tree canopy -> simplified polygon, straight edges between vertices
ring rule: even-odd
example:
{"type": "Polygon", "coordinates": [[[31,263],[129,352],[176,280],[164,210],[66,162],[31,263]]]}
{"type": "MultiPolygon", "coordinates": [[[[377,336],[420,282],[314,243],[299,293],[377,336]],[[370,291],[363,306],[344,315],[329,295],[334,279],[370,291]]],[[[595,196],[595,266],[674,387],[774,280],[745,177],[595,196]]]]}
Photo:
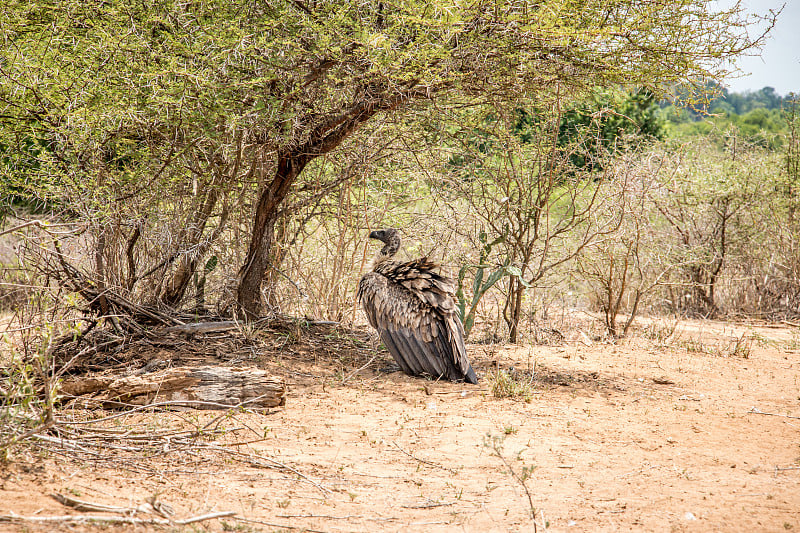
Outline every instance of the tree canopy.
{"type": "Polygon", "coordinates": [[[168,303],[177,304],[205,249],[200,243],[212,238],[226,219],[217,208],[233,190],[255,201],[248,251],[237,276],[236,298],[244,316],[256,316],[260,309],[260,288],[269,264],[275,221],[299,174],[311,160],[330,151],[376,114],[442,100],[499,106],[534,93],[544,100],[606,86],[640,87],[661,95],[669,85],[719,78],[726,72],[726,60],[759,45],[763,36],[748,36],[748,20],[740,3],[723,10],[708,0],[643,1],[637,0],[451,1],[265,1],[243,0],[86,2],[82,0],[13,0],[7,3],[0,26],[0,148],[3,152],[2,184],[41,198],[55,198],[92,222],[99,246],[106,242],[109,217],[164,219],[175,204],[164,199],[181,194],[193,198],[193,207],[180,212],[184,230],[165,256],[176,272],[160,296],[168,303]]]}

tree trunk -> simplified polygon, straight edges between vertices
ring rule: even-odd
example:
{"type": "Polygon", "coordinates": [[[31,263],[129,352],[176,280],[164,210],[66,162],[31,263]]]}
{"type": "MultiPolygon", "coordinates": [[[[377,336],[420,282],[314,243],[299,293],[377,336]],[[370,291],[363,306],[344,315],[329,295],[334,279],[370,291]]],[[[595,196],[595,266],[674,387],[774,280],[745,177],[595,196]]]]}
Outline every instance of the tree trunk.
{"type": "Polygon", "coordinates": [[[277,282],[282,275],[279,269],[287,255],[288,250],[287,235],[287,228],[290,218],[289,213],[283,212],[280,216],[276,218],[273,233],[273,239],[268,258],[268,267],[265,273],[262,282],[262,286],[270,289],[263,291],[267,308],[276,309],[279,305],[280,299],[276,289],[277,282]]]}
{"type": "Polygon", "coordinates": [[[279,209],[293,183],[310,159],[309,154],[285,152],[279,154],[276,172],[272,181],[262,192],[257,204],[250,245],[245,261],[238,274],[237,300],[241,319],[248,320],[258,318],[262,308],[262,284],[269,262],[269,257],[274,238],[274,231],[279,209]]]}
{"type": "MultiPolygon", "coordinates": [[[[106,249],[106,227],[104,225],[97,228],[95,248],[95,283],[98,289],[99,296],[98,301],[102,315],[109,315],[109,307],[105,293],[107,276],[105,259],[106,249]]],[[[114,326],[113,319],[105,319],[114,326]]]]}
{"type": "Polygon", "coordinates": [[[516,344],[518,340],[518,331],[522,305],[522,299],[525,288],[516,277],[511,279],[506,305],[507,311],[505,317],[506,322],[509,329],[509,342],[516,344]]]}
{"type": "Polygon", "coordinates": [[[626,337],[630,327],[633,321],[636,316],[638,311],[638,307],[641,299],[642,293],[637,289],[632,308],[631,308],[629,316],[625,323],[621,336],[622,337],[626,337]]]}
{"type": "Polygon", "coordinates": [[[611,305],[604,305],[605,323],[606,329],[611,338],[617,338],[617,329],[616,324],[617,310],[613,309],[611,305]]]}
{"type": "MultiPolygon", "coordinates": [[[[425,88],[411,89],[404,92],[383,95],[354,103],[349,107],[328,116],[312,131],[307,142],[291,149],[278,152],[276,170],[273,180],[263,191],[258,200],[248,253],[238,275],[237,300],[239,319],[248,320],[257,319],[263,307],[262,285],[269,262],[270,254],[275,235],[275,224],[278,218],[280,208],[292,185],[309,161],[334,149],[362,124],[381,111],[388,111],[408,102],[414,97],[429,94],[425,88]]],[[[375,88],[371,87],[364,92],[373,92],[375,88]]]]}
{"type": "MultiPolygon", "coordinates": [[[[177,306],[181,301],[192,278],[196,271],[198,263],[203,257],[211,244],[210,240],[203,243],[203,235],[208,222],[211,217],[219,196],[220,179],[216,179],[206,186],[205,197],[200,206],[192,215],[189,220],[182,241],[179,245],[189,248],[181,256],[177,266],[161,295],[161,301],[169,306],[177,306]]],[[[224,224],[224,220],[220,220],[220,225],[224,224]]]]}

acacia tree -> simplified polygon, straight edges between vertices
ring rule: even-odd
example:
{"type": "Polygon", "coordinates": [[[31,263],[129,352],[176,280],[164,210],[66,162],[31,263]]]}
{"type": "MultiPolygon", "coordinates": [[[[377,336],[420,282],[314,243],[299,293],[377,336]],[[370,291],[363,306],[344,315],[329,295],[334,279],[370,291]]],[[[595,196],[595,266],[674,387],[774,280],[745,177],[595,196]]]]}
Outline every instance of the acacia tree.
{"type": "MultiPolygon", "coordinates": [[[[237,275],[236,298],[242,317],[259,315],[262,283],[269,266],[277,218],[298,177],[312,160],[334,149],[378,113],[404,110],[436,100],[503,103],[525,93],[629,84],[660,94],[666,84],[721,77],[729,59],[760,44],[762,36],[747,36],[748,19],[739,3],[724,11],[709,0],[678,0],[666,3],[623,0],[576,2],[561,0],[499,2],[492,0],[453,4],[415,0],[350,2],[311,0],[276,1],[220,0],[192,3],[122,1],[91,3],[75,0],[11,0],[0,23],[0,100],[5,150],[36,158],[43,181],[60,201],[78,205],[91,221],[126,220],[128,236],[118,248],[130,257],[140,238],[132,227],[138,216],[155,217],[175,204],[188,187],[197,206],[185,212],[180,240],[153,263],[172,268],[172,280],[164,284],[161,300],[174,304],[181,300],[189,278],[226,218],[226,194],[256,195],[248,249],[237,275]],[[122,210],[120,200],[142,194],[141,182],[146,181],[148,200],[122,210]],[[32,139],[38,150],[27,149],[32,139]]],[[[101,259],[110,236],[106,223],[94,224],[95,243],[101,259]]],[[[19,178],[21,167],[12,165],[10,173],[19,178]]]]}

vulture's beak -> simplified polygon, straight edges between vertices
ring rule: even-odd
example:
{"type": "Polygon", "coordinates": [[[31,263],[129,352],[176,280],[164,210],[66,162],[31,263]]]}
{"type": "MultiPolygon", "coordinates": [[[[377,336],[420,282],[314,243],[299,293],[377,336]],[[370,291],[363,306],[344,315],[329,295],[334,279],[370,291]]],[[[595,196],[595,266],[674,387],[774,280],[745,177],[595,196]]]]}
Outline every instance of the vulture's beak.
{"type": "Polygon", "coordinates": [[[373,231],[369,234],[369,238],[372,239],[382,240],[382,231],[373,231]]]}

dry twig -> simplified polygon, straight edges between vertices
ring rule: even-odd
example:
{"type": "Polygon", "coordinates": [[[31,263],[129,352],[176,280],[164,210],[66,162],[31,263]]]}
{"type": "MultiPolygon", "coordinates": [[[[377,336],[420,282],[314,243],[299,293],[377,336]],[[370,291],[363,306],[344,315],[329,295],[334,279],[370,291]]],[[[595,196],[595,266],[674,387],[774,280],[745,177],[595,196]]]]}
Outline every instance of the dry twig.
{"type": "Polygon", "coordinates": [[[73,508],[79,511],[96,512],[103,512],[116,513],[130,515],[140,512],[152,512],[153,510],[149,504],[136,507],[122,507],[90,502],[57,493],[53,493],[49,495],[63,505],[73,508]]]}
{"type": "Polygon", "coordinates": [[[143,519],[131,517],[112,517],[100,515],[74,515],[52,516],[23,516],[14,514],[6,515],[0,515],[0,523],[5,522],[11,522],[54,523],[58,522],[69,523],[84,523],[88,522],[112,524],[153,525],[186,525],[203,521],[225,517],[234,516],[237,512],[231,511],[219,512],[196,516],[181,520],[174,520],[154,518],[148,519],[143,519]]]}
{"type": "Polygon", "coordinates": [[[447,471],[453,474],[458,474],[458,471],[443,466],[436,463],[432,462],[422,459],[416,457],[402,448],[395,442],[393,440],[392,444],[400,451],[406,455],[417,461],[421,463],[447,471]]]}
{"type": "Polygon", "coordinates": [[[286,524],[282,524],[274,523],[258,520],[251,519],[240,517],[234,517],[233,520],[249,523],[264,525],[274,528],[296,530],[301,530],[305,532],[314,533],[329,533],[321,530],[312,529],[302,526],[295,526],[286,524]]]}
{"type": "Polygon", "coordinates": [[[330,493],[331,490],[314,481],[297,470],[291,467],[273,459],[259,456],[255,457],[233,450],[228,449],[217,445],[209,445],[201,444],[200,447],[213,450],[227,454],[235,458],[243,461],[253,466],[264,468],[268,468],[287,471],[296,475],[314,486],[324,493],[330,493]],[[267,464],[262,463],[266,460],[267,464]]]}
{"type": "Polygon", "coordinates": [[[406,505],[401,506],[407,509],[427,509],[455,505],[456,502],[443,502],[439,503],[433,502],[428,504],[418,505],[411,505],[413,506],[406,505]]]}
{"type": "Polygon", "coordinates": [[[786,414],[776,413],[764,412],[755,407],[751,407],[751,410],[747,414],[758,414],[765,415],[776,416],[794,419],[800,419],[800,416],[784,415],[786,414]]]}
{"type": "Polygon", "coordinates": [[[374,361],[377,356],[373,356],[367,363],[355,370],[345,377],[342,381],[342,385],[343,385],[352,377],[362,370],[366,368],[374,361]]]}

